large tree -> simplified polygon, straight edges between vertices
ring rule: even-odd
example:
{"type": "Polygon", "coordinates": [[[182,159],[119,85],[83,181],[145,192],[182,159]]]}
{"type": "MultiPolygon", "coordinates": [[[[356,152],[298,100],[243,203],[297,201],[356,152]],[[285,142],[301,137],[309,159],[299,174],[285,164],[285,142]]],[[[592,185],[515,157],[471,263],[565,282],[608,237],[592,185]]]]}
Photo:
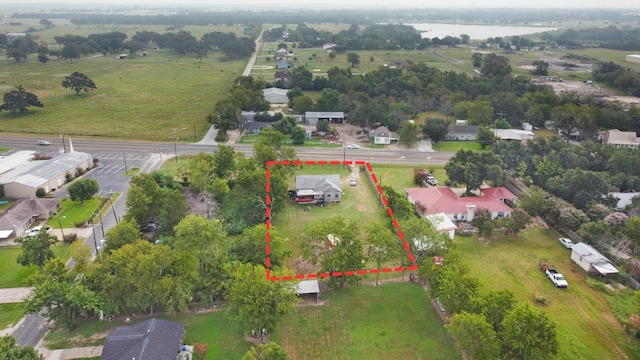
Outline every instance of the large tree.
{"type": "Polygon", "coordinates": [[[67,188],[69,196],[72,201],[78,201],[81,203],[92,198],[99,190],[99,184],[95,179],[91,178],[87,178],[81,179],[75,181],[71,184],[67,188]]]}
{"type": "Polygon", "coordinates": [[[321,271],[331,273],[330,285],[335,286],[341,286],[345,283],[357,283],[361,278],[356,275],[347,275],[343,272],[350,271],[356,271],[362,269],[365,256],[363,245],[358,236],[356,230],[358,226],[352,223],[347,223],[343,217],[334,217],[329,219],[317,221],[308,225],[303,236],[307,239],[303,251],[303,255],[306,260],[312,262],[318,261],[320,264],[321,271]]]}
{"type": "Polygon", "coordinates": [[[378,286],[379,273],[382,269],[383,265],[387,264],[387,267],[392,267],[393,263],[398,261],[401,256],[406,256],[396,236],[391,232],[389,228],[379,223],[372,223],[365,231],[367,238],[366,254],[376,265],[377,270],[381,270],[376,273],[376,286],[378,286]]]}
{"type": "Polygon", "coordinates": [[[418,136],[420,132],[420,127],[414,123],[409,121],[405,121],[402,125],[399,131],[399,142],[406,145],[409,148],[413,147],[418,141],[418,136]]]}
{"type": "Polygon", "coordinates": [[[467,355],[476,360],[493,360],[499,358],[500,350],[500,342],[495,330],[491,326],[483,315],[463,312],[453,316],[448,324],[445,325],[447,332],[453,336],[467,355]]]}
{"type": "Polygon", "coordinates": [[[340,110],[340,93],[334,89],[326,88],[320,92],[320,95],[316,102],[315,111],[326,112],[332,112],[340,110]]]}
{"type": "MultiPolygon", "coordinates": [[[[233,319],[240,324],[245,334],[262,333],[263,328],[268,335],[276,328],[283,316],[293,311],[298,298],[296,294],[296,281],[272,281],[267,278],[266,270],[263,266],[250,264],[237,265],[233,274],[228,299],[233,319]]],[[[271,273],[271,277],[285,274],[271,273]]]]}
{"type": "Polygon", "coordinates": [[[516,359],[544,359],[553,358],[558,353],[558,344],[555,323],[549,319],[543,311],[532,306],[529,303],[525,302],[515,306],[513,310],[507,314],[502,323],[503,329],[501,336],[503,340],[503,358],[516,359]]]}
{"type": "Polygon", "coordinates": [[[105,245],[102,251],[108,254],[128,244],[132,244],[138,240],[142,239],[139,226],[138,224],[130,220],[123,220],[118,223],[107,231],[105,235],[105,245]]]}
{"type": "Polygon", "coordinates": [[[445,119],[437,118],[435,119],[428,119],[422,129],[422,132],[431,139],[432,142],[437,143],[444,140],[448,132],[448,123],[445,119]]]}
{"type": "Polygon", "coordinates": [[[358,66],[360,63],[360,57],[358,53],[350,52],[351,53],[347,53],[347,60],[350,64],[351,62],[351,66],[354,67],[358,66]]]}
{"type": "Polygon", "coordinates": [[[99,297],[86,285],[83,275],[71,272],[60,259],[53,259],[45,263],[42,273],[38,274],[30,280],[33,289],[25,300],[27,312],[35,314],[40,313],[43,308],[47,309],[44,316],[49,320],[53,321],[67,329],[71,329],[77,326],[78,318],[97,313],[99,309],[99,297]]]}
{"type": "Polygon", "coordinates": [[[79,72],[74,72],[70,75],[65,77],[62,82],[62,86],[67,89],[70,89],[76,92],[76,94],[78,97],[81,91],[87,92],[92,91],[96,89],[96,85],[93,80],[92,80],[84,74],[79,72]]]}
{"type": "Polygon", "coordinates": [[[22,112],[26,112],[30,106],[43,107],[43,104],[39,101],[37,96],[31,92],[27,92],[20,84],[16,89],[11,91],[4,94],[3,99],[3,103],[0,107],[0,111],[22,112]]]}
{"type": "Polygon", "coordinates": [[[502,176],[502,162],[500,157],[491,153],[483,152],[477,152],[470,150],[460,149],[449,161],[444,167],[450,180],[457,183],[466,184],[465,195],[471,195],[472,190],[478,189],[485,180],[489,180],[498,181],[502,176]]]}
{"type": "Polygon", "coordinates": [[[46,262],[50,259],[54,258],[55,256],[51,247],[57,241],[56,237],[49,234],[45,231],[41,231],[35,236],[23,236],[15,240],[22,245],[22,251],[16,259],[18,263],[24,266],[36,265],[40,267],[41,271],[46,262]]]}
{"type": "Polygon", "coordinates": [[[12,360],[45,360],[44,356],[39,353],[31,346],[24,346],[24,347],[17,345],[16,339],[11,335],[7,335],[0,337],[0,353],[3,359],[12,360]]]}
{"type": "Polygon", "coordinates": [[[287,353],[284,349],[274,342],[270,342],[266,344],[261,344],[253,347],[245,354],[242,360],[287,360],[288,358],[287,353]]]}

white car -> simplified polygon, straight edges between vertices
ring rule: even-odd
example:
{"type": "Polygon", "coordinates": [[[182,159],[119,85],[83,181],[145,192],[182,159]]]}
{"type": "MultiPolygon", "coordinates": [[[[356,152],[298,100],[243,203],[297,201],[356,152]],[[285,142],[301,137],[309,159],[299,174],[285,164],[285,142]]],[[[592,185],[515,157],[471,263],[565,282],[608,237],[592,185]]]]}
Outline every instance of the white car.
{"type": "Polygon", "coordinates": [[[347,144],[347,149],[358,149],[360,148],[359,145],[355,144],[349,144],[348,146],[347,144]]]}
{"type": "Polygon", "coordinates": [[[436,186],[438,183],[438,181],[432,176],[428,176],[426,180],[428,184],[433,185],[431,186],[436,186]]]}
{"type": "Polygon", "coordinates": [[[46,233],[50,233],[51,229],[49,226],[44,226],[40,225],[42,226],[37,226],[28,230],[28,231],[26,234],[26,236],[37,236],[41,231],[44,227],[44,229],[46,233]]]}
{"type": "Polygon", "coordinates": [[[350,186],[356,186],[357,183],[355,179],[351,179],[350,182],[350,186]]]}
{"type": "Polygon", "coordinates": [[[46,146],[50,145],[50,142],[45,140],[38,140],[37,143],[37,145],[46,146]]]}
{"type": "Polygon", "coordinates": [[[562,246],[563,246],[566,248],[570,248],[574,246],[574,244],[571,239],[560,237],[558,240],[562,246]]]}

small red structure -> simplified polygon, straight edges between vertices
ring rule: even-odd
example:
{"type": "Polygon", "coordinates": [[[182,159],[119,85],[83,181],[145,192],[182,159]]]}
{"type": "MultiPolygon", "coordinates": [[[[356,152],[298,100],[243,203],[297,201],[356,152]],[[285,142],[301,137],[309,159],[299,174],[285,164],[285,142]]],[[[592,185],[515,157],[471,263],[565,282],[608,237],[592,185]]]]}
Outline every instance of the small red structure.
{"type": "Polygon", "coordinates": [[[433,260],[435,265],[440,266],[442,266],[444,261],[444,258],[441,256],[434,256],[433,260]]]}

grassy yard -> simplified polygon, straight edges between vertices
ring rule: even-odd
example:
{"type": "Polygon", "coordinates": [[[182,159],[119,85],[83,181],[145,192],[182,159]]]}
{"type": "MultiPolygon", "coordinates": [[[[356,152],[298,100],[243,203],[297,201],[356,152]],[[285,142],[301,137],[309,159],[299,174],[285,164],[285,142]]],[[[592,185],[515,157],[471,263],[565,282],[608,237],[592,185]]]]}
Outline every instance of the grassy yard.
{"type": "MultiPolygon", "coordinates": [[[[297,147],[327,147],[338,148],[342,147],[342,143],[330,143],[321,138],[315,137],[311,139],[305,139],[304,144],[293,144],[289,135],[285,141],[288,146],[297,147]]],[[[254,144],[259,143],[260,139],[260,134],[245,134],[238,138],[236,142],[242,144],[254,144]]]]}
{"type": "Polygon", "coordinates": [[[408,187],[416,187],[413,176],[413,168],[420,168],[428,172],[432,173],[434,177],[438,180],[440,184],[444,184],[447,178],[446,172],[443,166],[435,166],[431,165],[427,166],[415,165],[401,165],[379,164],[372,164],[374,172],[383,186],[391,186],[396,191],[401,194],[404,194],[404,189],[408,187]]]}
{"type": "MultiPolygon", "coordinates": [[[[251,345],[243,340],[242,330],[231,320],[227,311],[223,310],[206,313],[188,313],[171,316],[167,315],[160,315],[156,317],[184,324],[186,332],[185,343],[190,344],[195,342],[208,344],[207,360],[241,359],[251,345]]],[[[45,340],[49,349],[60,349],[83,346],[92,346],[104,344],[104,337],[109,334],[112,329],[119,326],[125,326],[146,320],[148,316],[133,318],[130,323],[124,323],[121,318],[110,322],[94,320],[81,322],[76,330],[68,331],[58,330],[48,333],[45,340]]]]}
{"type": "Polygon", "coordinates": [[[558,358],[565,359],[640,359],[640,342],[627,337],[618,319],[613,315],[611,307],[605,296],[587,285],[585,272],[570,260],[570,251],[558,244],[557,239],[560,234],[554,230],[537,228],[523,232],[520,236],[506,236],[496,235],[488,245],[478,241],[476,237],[456,237],[456,242],[463,255],[470,264],[471,272],[485,288],[495,290],[510,289],[519,301],[529,301],[536,304],[536,295],[545,295],[551,303],[543,309],[556,322],[560,349],[558,358]],[[566,290],[556,289],[538,268],[538,260],[546,257],[567,279],[570,287],[566,290]]]}
{"type": "Polygon", "coordinates": [[[492,146],[488,146],[483,150],[478,142],[474,141],[440,141],[442,142],[432,144],[434,150],[436,151],[451,152],[455,152],[461,149],[479,151],[490,151],[492,146]]]}
{"type": "Polygon", "coordinates": [[[72,136],[97,136],[127,138],[154,141],[170,141],[173,129],[181,140],[194,140],[194,127],[200,135],[205,133],[206,116],[210,114],[216,102],[225,95],[236,77],[241,75],[246,59],[224,62],[217,61],[221,53],[212,53],[201,62],[191,57],[181,57],[167,50],[150,50],[147,56],[137,56],[117,61],[113,55],[81,58],[72,62],[53,59],[44,66],[34,59],[21,63],[2,59],[2,84],[0,91],[4,93],[21,84],[26,90],[34,93],[45,106],[41,108],[32,108],[27,114],[14,114],[7,112],[0,114],[0,130],[6,132],[29,133],[47,135],[59,134],[60,129],[64,129],[72,136]],[[61,79],[75,71],[84,73],[96,83],[98,90],[78,96],[60,86],[61,79]]]}
{"type": "MultiPolygon", "coordinates": [[[[338,216],[344,217],[348,222],[353,221],[358,224],[389,221],[388,216],[378,204],[373,189],[369,184],[364,171],[359,172],[356,186],[349,186],[350,172],[348,167],[344,168],[339,165],[315,165],[313,166],[306,166],[296,171],[296,175],[317,175],[340,174],[343,195],[340,203],[328,204],[323,207],[309,206],[310,211],[304,211],[307,206],[297,204],[287,201],[282,211],[274,217],[274,226],[287,242],[293,253],[292,259],[300,255],[298,235],[303,232],[307,224],[320,220],[338,216]]],[[[295,176],[288,181],[291,189],[295,188],[295,176]]]]}
{"type": "MultiPolygon", "coordinates": [[[[32,274],[38,271],[38,267],[34,265],[33,266],[25,267],[17,263],[16,260],[22,249],[18,246],[12,246],[10,247],[4,247],[0,248],[0,288],[22,287],[27,286],[26,279],[32,274]]],[[[60,243],[59,243],[52,247],[56,257],[63,259],[66,261],[70,256],[69,252],[70,246],[60,243]]]]}
{"type": "Polygon", "coordinates": [[[16,324],[24,315],[24,303],[6,303],[4,304],[0,304],[0,330],[6,328],[7,326],[16,324]]]}
{"type": "Polygon", "coordinates": [[[59,228],[61,223],[63,228],[71,228],[76,227],[76,224],[88,220],[94,212],[98,210],[98,206],[102,203],[100,197],[95,197],[82,203],[76,201],[72,201],[68,198],[64,198],[61,202],[61,209],[58,214],[47,221],[47,225],[48,225],[54,228],[59,228]]]}
{"type": "Polygon", "coordinates": [[[271,338],[286,349],[290,358],[299,359],[462,359],[448,336],[438,315],[431,305],[423,288],[413,283],[391,283],[378,287],[365,285],[329,291],[321,295],[325,305],[298,308],[297,312],[286,317],[271,338]]]}

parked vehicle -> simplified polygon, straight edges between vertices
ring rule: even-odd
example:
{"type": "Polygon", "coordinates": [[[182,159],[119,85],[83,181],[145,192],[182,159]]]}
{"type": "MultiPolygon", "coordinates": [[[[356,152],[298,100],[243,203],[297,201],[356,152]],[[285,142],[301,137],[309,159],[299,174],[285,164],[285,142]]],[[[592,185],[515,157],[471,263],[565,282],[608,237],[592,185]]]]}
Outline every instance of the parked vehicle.
{"type": "Polygon", "coordinates": [[[356,186],[357,183],[355,179],[351,179],[350,182],[350,186],[356,186]]]}
{"type": "Polygon", "coordinates": [[[574,244],[571,239],[560,237],[558,240],[562,246],[569,249],[574,246],[574,244]]]}
{"type": "Polygon", "coordinates": [[[433,185],[431,186],[436,186],[438,183],[438,181],[432,176],[428,176],[426,180],[428,184],[433,185]]]}
{"type": "Polygon", "coordinates": [[[49,226],[44,226],[40,225],[30,229],[28,231],[26,234],[26,236],[37,236],[44,228],[44,230],[46,233],[50,233],[51,229],[49,226]]]}
{"type": "Polygon", "coordinates": [[[546,276],[552,281],[557,288],[568,288],[568,283],[563,275],[553,268],[550,264],[545,258],[539,261],[539,266],[541,270],[545,271],[546,276]]]}

